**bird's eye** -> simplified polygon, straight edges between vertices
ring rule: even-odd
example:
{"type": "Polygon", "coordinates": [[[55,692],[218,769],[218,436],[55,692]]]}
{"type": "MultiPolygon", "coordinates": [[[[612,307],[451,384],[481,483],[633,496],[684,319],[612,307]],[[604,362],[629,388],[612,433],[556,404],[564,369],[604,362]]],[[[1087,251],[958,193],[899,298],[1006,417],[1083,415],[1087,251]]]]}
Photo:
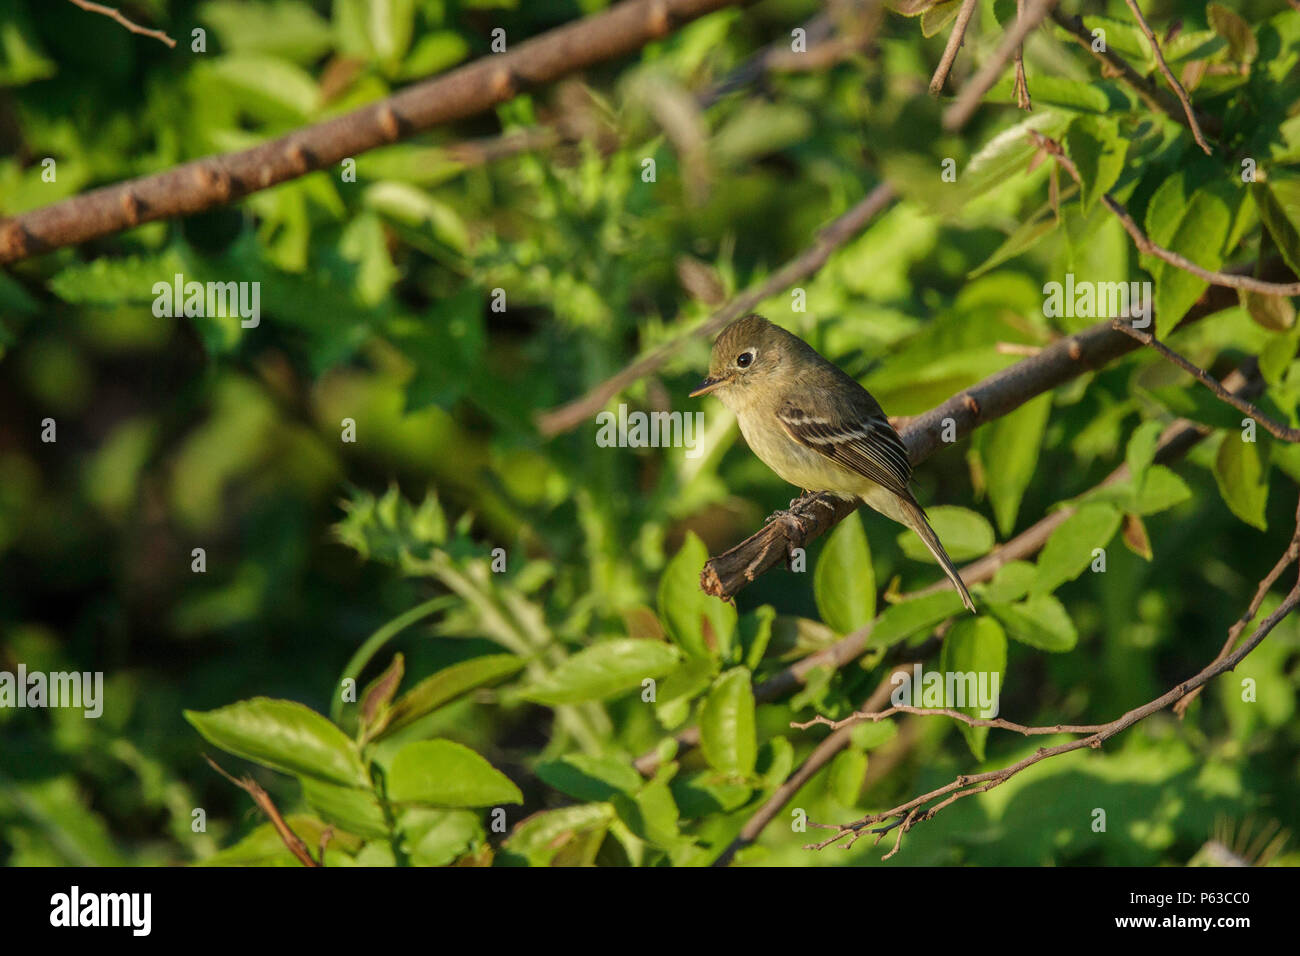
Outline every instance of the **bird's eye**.
{"type": "Polygon", "coordinates": [[[736,360],[736,365],[740,368],[746,368],[750,366],[754,358],[754,351],[748,351],[739,355],[736,360]]]}

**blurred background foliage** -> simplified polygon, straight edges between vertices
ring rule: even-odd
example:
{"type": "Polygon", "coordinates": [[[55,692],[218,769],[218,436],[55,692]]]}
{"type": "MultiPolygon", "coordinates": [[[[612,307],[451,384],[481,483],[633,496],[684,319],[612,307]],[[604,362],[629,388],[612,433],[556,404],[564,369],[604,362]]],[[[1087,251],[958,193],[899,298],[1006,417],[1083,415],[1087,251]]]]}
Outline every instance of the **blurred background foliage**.
{"type": "MultiPolygon", "coordinates": [[[[9,864],[294,863],[245,796],[202,763],[214,745],[271,769],[251,768],[311,848],[331,823],[330,864],[698,864],[712,861],[825,732],[791,730],[789,721],[848,714],[880,680],[886,645],[919,641],[957,609],[945,593],[913,620],[888,612],[866,657],[835,674],[815,672],[793,697],[755,706],[749,685],[870,620],[886,601],[940,577],[896,525],[866,513],[812,546],[807,574],[766,574],[726,607],[695,588],[703,559],[749,534],[793,493],[754,459],[719,405],[685,398],[707,363],[708,342],[694,342],[619,398],[637,408],[705,412],[704,450],[598,448],[595,421],[548,440],[534,419],[689,328],[808,246],[816,230],[887,176],[904,196],[805,284],[806,312],[784,293],[759,309],[859,377],[894,416],[918,413],[1093,318],[1044,318],[1042,285],[1066,274],[1109,282],[1155,278],[1159,334],[1218,376],[1259,355],[1269,412],[1296,425],[1296,322],[1288,300],[1239,304],[1168,335],[1206,287],[1140,256],[1096,198],[1109,188],[1156,238],[1212,268],[1270,257],[1297,267],[1300,19],[1283,0],[1245,0],[1211,17],[1204,3],[1159,1],[1144,6],[1199,106],[1220,121],[1220,151],[1206,159],[1180,126],[1152,112],[1054,26],[1036,31],[1024,49],[1034,113],[1018,114],[1006,79],[962,135],[943,132],[927,85],[958,3],[896,3],[877,25],[854,4],[769,0],[693,22],[634,56],[515,100],[495,112],[356,157],[355,183],[323,170],[214,211],[56,251],[0,271],[0,669],[103,671],[105,712],[0,710],[0,859],[9,864]],[[188,279],[261,282],[262,322],[153,316],[153,285],[180,272],[188,279]],[[750,58],[815,16],[843,48],[822,63],[744,72],[750,58]],[[1086,179],[1081,192],[1033,157],[1020,123],[1064,140],[1086,179]],[[630,762],[695,722],[704,746],[672,752],[648,780],[630,762]],[[1255,159],[1268,195],[1241,184],[1240,158],[1255,159]],[[40,441],[44,418],[57,422],[57,443],[40,441]],[[340,676],[362,687],[345,701],[340,676]]],[[[1102,722],[1159,694],[1209,661],[1290,537],[1300,457],[1280,441],[1239,442],[1240,418],[1146,352],[1077,379],[925,463],[917,490],[958,559],[974,558],[1090,488],[1127,457],[1146,481],[1091,506],[1036,563],[1018,563],[978,590],[988,613],[949,630],[945,656],[1003,673],[1002,716],[1027,723],[1102,722]],[[1178,414],[1216,428],[1184,461],[1148,468],[1155,435],[1178,414]],[[1139,515],[1150,546],[1125,547],[1117,530],[1123,515],[1139,515]],[[1089,573],[1092,546],[1108,548],[1106,573],[1089,573]]],[[[210,153],[239,149],[370,102],[407,83],[488,53],[494,27],[512,43],[605,7],[603,0],[295,0],[126,3],[128,13],[179,38],[176,52],[59,0],[0,0],[0,213],[10,215],[210,153]],[[206,52],[190,53],[193,27],[205,30],[206,52]]],[[[1300,625],[1289,619],[1234,674],[1216,682],[1181,721],[1160,713],[1105,746],[1042,763],[987,795],[961,801],[907,835],[901,861],[911,864],[1179,864],[1223,860],[1206,846],[1293,865],[1300,800],[1300,727],[1294,719],[1300,625]],[[1257,701],[1241,701],[1240,678],[1257,681],[1257,701]]],[[[849,745],[790,801],[816,821],[845,821],[1032,752],[1040,742],[908,716],[856,729],[849,745]]],[[[883,850],[809,853],[786,808],[741,860],[807,866],[875,864],[883,850]]],[[[1115,48],[1148,74],[1155,63],[1121,0],[1064,6],[1097,18],[1115,48]]],[[[949,85],[956,90],[994,48],[1015,4],[985,0],[949,85]]]]}

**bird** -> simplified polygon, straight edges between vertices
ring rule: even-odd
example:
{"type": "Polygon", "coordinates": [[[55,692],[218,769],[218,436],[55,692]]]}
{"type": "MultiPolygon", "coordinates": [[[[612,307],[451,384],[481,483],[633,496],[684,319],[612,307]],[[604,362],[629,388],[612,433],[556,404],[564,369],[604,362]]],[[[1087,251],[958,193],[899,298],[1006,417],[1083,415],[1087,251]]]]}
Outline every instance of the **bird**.
{"type": "MultiPolygon", "coordinates": [[[[977,613],[968,590],[909,486],[912,470],[908,450],[875,398],[859,383],[795,335],[757,314],[749,314],[724,327],[713,344],[707,378],[690,394],[692,398],[712,394],[736,415],[742,435],[753,453],[784,480],[808,492],[816,491],[863,503],[915,532],[940,564],[969,611],[977,613]]],[[[800,521],[789,511],[780,511],[771,517],[800,521]]]]}

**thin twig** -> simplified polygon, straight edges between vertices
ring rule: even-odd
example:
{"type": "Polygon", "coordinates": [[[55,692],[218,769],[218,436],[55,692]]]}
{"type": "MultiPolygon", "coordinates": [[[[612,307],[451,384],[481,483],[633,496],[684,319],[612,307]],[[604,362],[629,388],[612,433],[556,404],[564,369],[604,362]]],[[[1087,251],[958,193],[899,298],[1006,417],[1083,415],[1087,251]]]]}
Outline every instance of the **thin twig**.
{"type": "MultiPolygon", "coordinates": [[[[1125,207],[1107,193],[1100,199],[1118,219],[1141,253],[1157,258],[1214,285],[1271,295],[1292,296],[1300,295],[1300,282],[1277,283],[1261,280],[1249,275],[1208,270],[1182,255],[1157,245],[1143,233],[1125,207]]],[[[1054,157],[1057,161],[1077,182],[1082,183],[1077,167],[1069,158],[1059,141],[1035,131],[1029,131],[1027,135],[1039,146],[1054,157]]]]}
{"type": "MultiPolygon", "coordinates": [[[[1099,749],[1103,743],[1136,723],[1182,699],[1217,676],[1232,669],[1264,640],[1277,624],[1300,605],[1300,579],[1279,606],[1239,648],[1227,655],[1218,657],[1195,675],[1154,700],[1131,710],[1103,726],[1096,733],[1052,747],[1039,748],[1034,754],[999,770],[959,776],[951,782],[893,808],[867,816],[850,824],[823,824],[810,822],[810,826],[837,831],[823,842],[806,845],[807,849],[822,849],[848,837],[851,843],[874,824],[897,817],[908,816],[901,828],[904,833],[916,823],[925,822],[956,800],[995,788],[1027,768],[1048,758],[1084,748],[1099,749]],[[942,796],[948,797],[923,811],[925,805],[942,796]]],[[[1300,505],[1298,505],[1295,531],[1287,554],[1294,550],[1300,554],[1300,505]]]]}
{"type": "Polygon", "coordinates": [[[936,95],[941,93],[950,71],[961,47],[969,24],[978,5],[978,0],[963,0],[951,31],[943,54],[929,84],[929,92],[936,95]]]}
{"type": "Polygon", "coordinates": [[[1126,0],[1127,4],[1152,47],[1159,67],[1167,82],[1181,103],[1190,130],[1196,142],[1208,156],[1213,152],[1205,139],[1186,91],[1167,64],[1158,41],[1135,0],[1126,0]]]}
{"type": "Polygon", "coordinates": [[[543,436],[550,437],[568,431],[593,418],[612,397],[637,380],[655,371],[672,358],[687,341],[714,335],[732,321],[753,310],[758,304],[818,271],[836,249],[855,236],[896,197],[889,183],[881,183],[862,200],[821,230],[812,245],[762,282],[745,290],[695,329],[661,345],[588,391],[584,396],[556,408],[540,413],[536,419],[538,430],[543,436]]]}
{"type": "Polygon", "coordinates": [[[840,720],[834,721],[821,715],[805,722],[790,722],[790,728],[805,729],[818,725],[824,725],[836,729],[852,726],[867,719],[874,722],[902,713],[924,716],[947,716],[974,727],[985,727],[1009,730],[1027,736],[1067,733],[1080,734],[1097,733],[1107,725],[1075,725],[1029,726],[1001,719],[976,718],[951,708],[928,708],[909,705],[894,705],[882,711],[860,710],[840,720]]]}
{"type": "Polygon", "coordinates": [[[106,16],[120,24],[129,32],[159,40],[171,48],[176,47],[176,41],[163,31],[141,27],[124,16],[119,10],[88,0],[69,0],[76,6],[84,10],[106,16]]]}
{"type": "Polygon", "coordinates": [[[1003,69],[1027,36],[1045,17],[1056,4],[1057,0],[1029,0],[1024,17],[1018,17],[1016,24],[1004,34],[1002,42],[994,54],[966,84],[955,101],[943,114],[943,127],[950,131],[956,131],[967,123],[977,108],[982,98],[997,80],[1003,69]]]}
{"type": "MultiPolygon", "coordinates": [[[[1058,10],[1053,10],[1052,17],[1055,23],[1070,34],[1078,43],[1107,69],[1116,75],[1132,88],[1149,108],[1166,115],[1190,130],[1190,125],[1177,100],[1140,73],[1109,47],[1102,50],[1094,49],[1093,38],[1079,16],[1069,16],[1058,10]]],[[[1212,134],[1217,134],[1221,125],[1215,117],[1197,113],[1197,118],[1202,128],[1210,130],[1212,134]]]]}
{"type": "MultiPolygon", "coordinates": [[[[229,781],[249,794],[255,803],[269,819],[282,841],[292,854],[306,867],[319,867],[323,864],[312,857],[305,843],[286,822],[267,792],[250,777],[237,778],[228,773],[207,754],[203,754],[204,759],[219,773],[229,781]]],[[[327,839],[323,832],[321,847],[322,856],[327,839]]]]}
{"type": "Polygon", "coordinates": [[[1134,328],[1129,324],[1118,318],[1112,321],[1112,327],[1152,349],[1169,361],[1193,376],[1221,400],[1257,422],[1275,437],[1288,442],[1300,442],[1300,430],[1282,425],[1260,411],[1255,405],[1232,394],[1219,382],[1202,369],[1178,353],[1170,349],[1149,333],[1134,328]]]}
{"type": "MultiPolygon", "coordinates": [[[[1023,42],[1017,46],[1015,56],[1015,81],[1014,88],[1019,108],[1027,111],[1032,109],[1032,103],[1028,88],[1023,59],[1023,42]]],[[[1024,6],[1025,0],[1016,0],[1017,6],[1017,20],[1024,18],[1024,6]]]]}

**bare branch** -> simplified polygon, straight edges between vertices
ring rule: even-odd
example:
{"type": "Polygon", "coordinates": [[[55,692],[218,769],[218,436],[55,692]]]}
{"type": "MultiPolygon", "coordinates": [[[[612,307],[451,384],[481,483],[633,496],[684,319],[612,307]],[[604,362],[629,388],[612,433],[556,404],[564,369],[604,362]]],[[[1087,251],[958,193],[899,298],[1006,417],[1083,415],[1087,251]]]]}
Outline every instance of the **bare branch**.
{"type": "Polygon", "coordinates": [[[84,10],[106,16],[120,24],[127,30],[132,33],[156,39],[162,42],[170,48],[175,48],[177,42],[163,31],[141,27],[124,16],[119,10],[88,0],[69,0],[76,6],[84,10]]]}
{"type": "MultiPolygon", "coordinates": [[[[1032,101],[1028,89],[1023,59],[1023,42],[1016,47],[1015,60],[1015,82],[1014,87],[1019,108],[1027,111],[1032,109],[1032,101]]],[[[1024,17],[1024,6],[1025,0],[1017,0],[1017,14],[1018,20],[1024,17]]]]}
{"type": "Polygon", "coordinates": [[[1006,32],[996,52],[964,86],[954,103],[945,110],[943,117],[944,129],[955,131],[963,127],[969,120],[978,106],[982,98],[997,80],[1003,69],[1027,36],[1046,16],[1056,4],[1057,0],[1028,0],[1024,16],[1018,18],[1014,27],[1006,32]]]}
{"type": "Polygon", "coordinates": [[[784,265],[764,281],[738,295],[705,322],[689,332],[660,346],[595,387],[580,398],[537,415],[538,430],[547,438],[571,430],[594,416],[612,397],[637,380],[655,371],[676,354],[685,342],[714,335],[732,321],[753,310],[758,304],[819,270],[829,258],[832,252],[857,234],[896,197],[889,183],[881,183],[858,203],[821,230],[810,247],[784,265]]]}
{"type": "Polygon", "coordinates": [[[1180,354],[1172,350],[1148,333],[1134,328],[1129,324],[1116,318],[1112,324],[1114,328],[1152,349],[1169,361],[1190,374],[1224,402],[1256,421],[1275,437],[1288,442],[1300,442],[1300,430],[1282,425],[1260,411],[1255,405],[1232,394],[1210,375],[1180,354]]]}
{"type": "Polygon", "coordinates": [[[1167,82],[1179,100],[1194,138],[1197,143],[1208,156],[1213,153],[1206,141],[1199,125],[1188,95],[1182,85],[1168,66],[1158,41],[1135,0],[1125,0],[1152,47],[1159,67],[1167,82]]]}
{"type": "MultiPolygon", "coordinates": [[[[1099,749],[1104,742],[1149,716],[1174,704],[1222,673],[1231,670],[1268,636],[1277,624],[1300,605],[1300,579],[1279,606],[1239,648],[1229,654],[1219,656],[1195,675],[1154,700],[1129,711],[1087,736],[1052,747],[1039,748],[1035,753],[1007,767],[993,771],[959,776],[950,783],[888,810],[869,815],[847,825],[809,823],[813,826],[837,831],[833,836],[822,842],[808,845],[808,849],[822,849],[847,837],[849,847],[874,824],[902,816],[901,832],[906,832],[917,823],[927,821],[956,800],[995,788],[1030,766],[1054,756],[1084,748],[1099,749]],[[927,808],[927,804],[943,796],[947,798],[927,808]]],[[[1297,523],[1287,555],[1300,554],[1300,505],[1297,506],[1297,523]]]]}
{"type": "Polygon", "coordinates": [[[523,42],[504,53],[490,55],[351,112],[293,132],[250,149],[202,158],[164,171],[95,190],[0,222],[0,264],[101,237],[154,220],[197,213],[238,199],[438,125],[478,114],[531,88],[631,52],[672,32],[675,26],[726,6],[735,5],[740,0],[625,0],[603,12],[557,28],[523,42]]]}
{"type": "Polygon", "coordinates": [[[929,92],[936,95],[941,93],[950,71],[961,47],[969,24],[978,5],[978,0],[963,0],[951,31],[943,54],[929,85],[929,92]]]}

